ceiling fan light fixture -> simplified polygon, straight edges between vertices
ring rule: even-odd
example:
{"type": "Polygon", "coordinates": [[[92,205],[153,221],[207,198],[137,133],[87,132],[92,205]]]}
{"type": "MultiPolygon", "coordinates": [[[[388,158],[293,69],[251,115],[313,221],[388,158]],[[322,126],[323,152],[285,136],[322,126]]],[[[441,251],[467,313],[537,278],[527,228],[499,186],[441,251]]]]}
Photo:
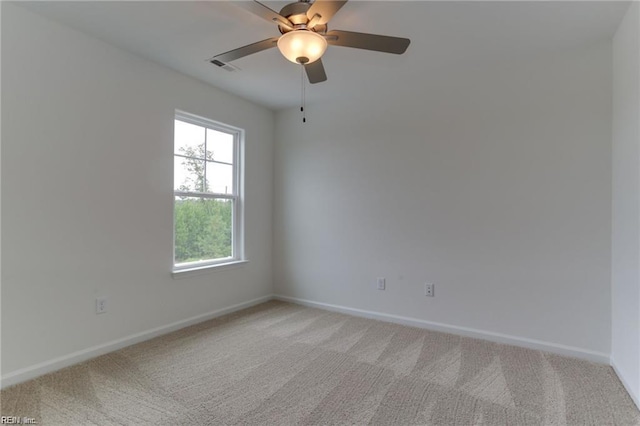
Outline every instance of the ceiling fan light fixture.
{"type": "Polygon", "coordinates": [[[304,29],[291,31],[284,34],[278,39],[277,44],[279,50],[285,58],[294,63],[300,63],[307,64],[315,62],[322,57],[327,48],[327,42],[323,36],[315,32],[304,29]]]}

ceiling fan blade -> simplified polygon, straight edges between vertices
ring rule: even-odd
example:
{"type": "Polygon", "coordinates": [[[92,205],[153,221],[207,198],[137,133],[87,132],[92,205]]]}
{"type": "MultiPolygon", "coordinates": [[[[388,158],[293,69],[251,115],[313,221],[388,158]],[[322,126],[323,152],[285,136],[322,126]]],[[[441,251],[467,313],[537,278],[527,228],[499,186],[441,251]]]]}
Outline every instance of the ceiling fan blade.
{"type": "Polygon", "coordinates": [[[322,82],[327,80],[327,78],[323,64],[321,58],[312,63],[303,65],[304,67],[310,83],[313,84],[322,82]]]}
{"type": "Polygon", "coordinates": [[[209,60],[212,63],[221,67],[225,63],[271,48],[275,47],[279,37],[275,37],[264,40],[238,48],[215,56],[209,60]]]}
{"type": "Polygon", "coordinates": [[[314,16],[318,15],[319,17],[313,22],[313,26],[326,24],[334,15],[348,0],[339,1],[331,0],[316,0],[307,11],[307,16],[309,20],[313,20],[314,16]]]}
{"type": "Polygon", "coordinates": [[[232,3],[270,22],[275,23],[284,27],[291,30],[293,29],[293,24],[285,17],[276,12],[265,5],[255,0],[250,1],[237,1],[232,3]]]}
{"type": "Polygon", "coordinates": [[[334,30],[326,33],[326,38],[329,45],[349,47],[389,53],[400,54],[405,52],[410,43],[409,39],[372,34],[352,32],[346,31],[334,30]]]}

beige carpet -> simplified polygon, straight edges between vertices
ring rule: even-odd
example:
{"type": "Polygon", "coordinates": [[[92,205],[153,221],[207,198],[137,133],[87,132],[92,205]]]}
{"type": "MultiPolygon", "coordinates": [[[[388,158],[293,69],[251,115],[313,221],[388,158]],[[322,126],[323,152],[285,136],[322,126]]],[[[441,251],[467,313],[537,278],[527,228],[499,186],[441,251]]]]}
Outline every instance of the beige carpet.
{"type": "Polygon", "coordinates": [[[269,302],[106,355],[6,390],[0,394],[2,415],[35,417],[40,425],[273,425],[304,424],[327,425],[364,424],[395,425],[640,425],[640,414],[610,367],[535,351],[328,312],[280,302],[269,302]]]}

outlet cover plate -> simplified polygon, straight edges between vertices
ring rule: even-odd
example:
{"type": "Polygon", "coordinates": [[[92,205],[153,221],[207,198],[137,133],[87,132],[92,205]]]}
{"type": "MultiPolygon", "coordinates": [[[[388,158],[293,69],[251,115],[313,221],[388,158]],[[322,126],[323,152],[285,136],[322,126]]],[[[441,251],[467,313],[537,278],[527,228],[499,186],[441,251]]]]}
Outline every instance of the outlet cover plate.
{"type": "Polygon", "coordinates": [[[430,297],[434,297],[434,284],[430,283],[425,283],[425,296],[430,297]]]}
{"type": "Polygon", "coordinates": [[[102,314],[107,312],[108,305],[108,301],[106,297],[98,297],[100,298],[96,298],[96,314],[102,314]]]}

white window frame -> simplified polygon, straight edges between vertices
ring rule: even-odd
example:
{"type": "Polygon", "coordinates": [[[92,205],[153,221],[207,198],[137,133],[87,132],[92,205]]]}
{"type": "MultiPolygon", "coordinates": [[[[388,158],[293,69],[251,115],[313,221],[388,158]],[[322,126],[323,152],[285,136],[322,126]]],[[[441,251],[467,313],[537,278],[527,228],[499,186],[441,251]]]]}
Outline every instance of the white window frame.
{"type": "MultiPolygon", "coordinates": [[[[246,262],[244,250],[244,217],[243,206],[244,202],[243,195],[244,190],[243,173],[243,153],[245,134],[243,129],[232,126],[176,109],[173,124],[177,120],[192,124],[216,131],[233,135],[233,194],[223,194],[211,192],[189,192],[179,191],[174,188],[173,195],[173,272],[177,273],[233,265],[246,262]],[[232,256],[230,257],[182,263],[176,263],[175,251],[176,247],[175,232],[175,200],[176,196],[216,199],[228,199],[233,202],[232,231],[232,256]]],[[[174,148],[172,156],[175,160],[175,134],[174,137],[174,148]]],[[[175,171],[172,167],[172,176],[175,176],[175,171]]],[[[175,177],[171,183],[174,186],[175,177]]]]}

